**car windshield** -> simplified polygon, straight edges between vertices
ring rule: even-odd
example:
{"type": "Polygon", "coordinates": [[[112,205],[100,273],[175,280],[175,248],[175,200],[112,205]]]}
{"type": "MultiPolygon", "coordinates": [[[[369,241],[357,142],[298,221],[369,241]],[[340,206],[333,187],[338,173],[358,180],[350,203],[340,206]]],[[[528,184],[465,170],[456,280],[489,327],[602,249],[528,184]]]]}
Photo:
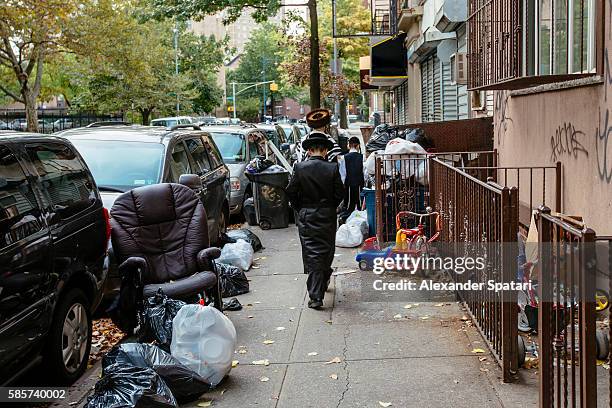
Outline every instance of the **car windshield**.
{"type": "Polygon", "coordinates": [[[245,155],[245,147],[244,138],[238,133],[213,132],[211,134],[215,143],[220,151],[224,161],[230,163],[242,162],[246,160],[245,155]]]}
{"type": "Polygon", "coordinates": [[[151,122],[152,127],[153,126],[156,126],[171,127],[176,125],[177,124],[177,120],[155,120],[151,122]]]}
{"type": "Polygon", "coordinates": [[[126,191],[139,186],[160,183],[164,151],[164,145],[159,143],[94,140],[71,140],[85,160],[100,190],[115,190],[126,191]]]}

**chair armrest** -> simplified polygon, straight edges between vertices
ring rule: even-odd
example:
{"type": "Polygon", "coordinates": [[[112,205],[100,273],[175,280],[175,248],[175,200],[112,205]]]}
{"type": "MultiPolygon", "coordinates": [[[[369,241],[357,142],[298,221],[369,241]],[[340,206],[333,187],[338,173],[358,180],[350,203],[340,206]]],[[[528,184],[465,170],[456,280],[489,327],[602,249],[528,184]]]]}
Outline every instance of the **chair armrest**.
{"type": "Polygon", "coordinates": [[[205,271],[211,271],[216,272],[213,264],[214,259],[219,258],[221,253],[221,249],[216,247],[210,247],[200,251],[197,256],[197,262],[200,270],[205,271]]]}
{"type": "Polygon", "coordinates": [[[142,281],[142,277],[148,270],[148,265],[145,259],[141,257],[130,257],[118,266],[119,273],[122,277],[130,275],[134,278],[136,284],[137,284],[139,287],[142,281]]]}

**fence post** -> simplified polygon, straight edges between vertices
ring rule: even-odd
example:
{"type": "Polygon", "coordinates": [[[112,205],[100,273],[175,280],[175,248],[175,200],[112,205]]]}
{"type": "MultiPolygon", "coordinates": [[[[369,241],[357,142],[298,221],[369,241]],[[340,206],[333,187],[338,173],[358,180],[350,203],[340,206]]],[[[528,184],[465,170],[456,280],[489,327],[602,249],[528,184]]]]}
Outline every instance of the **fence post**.
{"type": "Polygon", "coordinates": [[[551,212],[550,208],[542,206],[538,209],[538,232],[539,260],[540,266],[538,270],[538,281],[539,283],[538,294],[540,300],[538,313],[539,343],[539,404],[540,408],[545,408],[552,407],[554,387],[553,380],[552,331],[551,323],[553,318],[552,295],[552,277],[550,276],[553,269],[553,265],[551,235],[552,231],[550,222],[545,216],[549,216],[551,212]]]}
{"type": "Polygon", "coordinates": [[[588,227],[582,234],[583,255],[582,264],[583,270],[580,279],[580,310],[582,325],[580,334],[582,345],[580,349],[581,357],[580,372],[583,388],[581,394],[581,407],[589,408],[593,408],[597,406],[597,381],[593,380],[597,378],[596,367],[596,352],[595,341],[596,333],[595,316],[596,312],[595,305],[595,280],[597,271],[596,266],[597,259],[595,245],[595,232],[588,227]]]}
{"type": "Polygon", "coordinates": [[[562,211],[562,190],[561,192],[562,184],[561,179],[562,175],[561,168],[561,162],[557,160],[555,171],[555,184],[556,182],[555,189],[555,208],[556,212],[561,213],[562,211]]]}
{"type": "Polygon", "coordinates": [[[382,162],[380,157],[374,152],[371,154],[375,154],[375,199],[376,203],[375,207],[376,233],[377,239],[379,244],[382,245],[385,240],[383,236],[383,224],[384,224],[382,207],[383,209],[383,187],[381,167],[382,162]]]}
{"type": "MultiPolygon", "coordinates": [[[[516,280],[516,272],[518,221],[518,191],[516,187],[510,188],[504,187],[501,191],[501,219],[502,233],[500,245],[502,245],[502,283],[509,283],[516,280]]],[[[517,295],[515,291],[503,291],[501,297],[502,305],[502,356],[503,382],[512,382],[518,370],[518,336],[517,295]]]]}

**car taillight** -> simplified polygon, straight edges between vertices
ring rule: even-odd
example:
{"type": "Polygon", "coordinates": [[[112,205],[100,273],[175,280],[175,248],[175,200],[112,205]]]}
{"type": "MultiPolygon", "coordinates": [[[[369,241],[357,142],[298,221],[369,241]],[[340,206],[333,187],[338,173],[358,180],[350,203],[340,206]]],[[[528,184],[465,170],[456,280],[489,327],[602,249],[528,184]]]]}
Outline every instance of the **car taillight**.
{"type": "Polygon", "coordinates": [[[105,236],[107,244],[110,239],[111,235],[111,231],[110,216],[109,211],[105,208],[103,208],[103,212],[105,221],[105,236]]]}
{"type": "Polygon", "coordinates": [[[239,191],[241,186],[240,181],[238,178],[231,178],[230,181],[231,191],[239,191]]]}

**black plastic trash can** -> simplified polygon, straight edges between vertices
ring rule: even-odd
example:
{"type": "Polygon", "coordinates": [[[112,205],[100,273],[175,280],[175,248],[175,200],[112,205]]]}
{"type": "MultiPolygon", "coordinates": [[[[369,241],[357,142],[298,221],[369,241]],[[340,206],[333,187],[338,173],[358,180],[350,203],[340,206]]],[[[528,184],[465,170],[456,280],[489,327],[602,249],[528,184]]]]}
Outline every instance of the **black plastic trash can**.
{"type": "Polygon", "coordinates": [[[288,199],[285,190],[289,180],[289,174],[287,171],[277,172],[264,172],[260,173],[245,173],[247,177],[253,184],[253,195],[256,213],[257,221],[259,225],[263,230],[283,228],[287,228],[289,223],[289,212],[288,199]]]}

